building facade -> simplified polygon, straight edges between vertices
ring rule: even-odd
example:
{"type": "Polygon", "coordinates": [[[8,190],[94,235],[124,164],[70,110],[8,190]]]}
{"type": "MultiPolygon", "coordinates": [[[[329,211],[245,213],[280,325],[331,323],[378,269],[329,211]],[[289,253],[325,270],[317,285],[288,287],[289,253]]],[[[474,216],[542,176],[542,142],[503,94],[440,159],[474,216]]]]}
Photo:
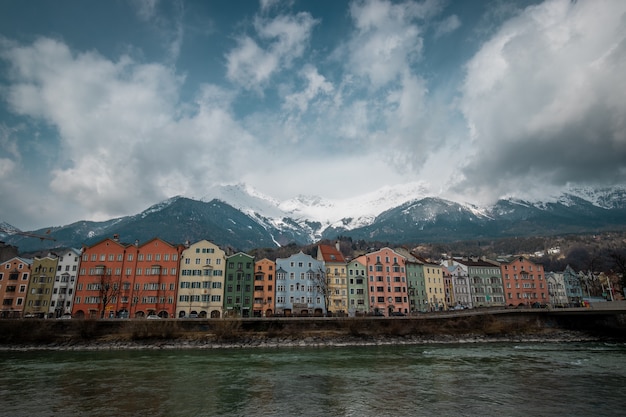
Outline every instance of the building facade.
{"type": "Polygon", "coordinates": [[[227,257],[225,289],[224,294],[224,312],[229,317],[250,317],[252,308],[253,287],[254,261],[254,257],[242,252],[227,257]]]}
{"type": "Polygon", "coordinates": [[[345,258],[339,249],[339,242],[336,246],[328,245],[318,245],[317,256],[317,260],[324,262],[328,289],[328,312],[340,316],[347,315],[348,305],[348,294],[347,271],[345,258]]]}
{"type": "Polygon", "coordinates": [[[0,299],[2,302],[0,313],[0,318],[21,318],[24,310],[25,300],[29,283],[31,270],[32,260],[20,257],[14,257],[3,262],[0,266],[0,299]]]}
{"type": "Polygon", "coordinates": [[[137,246],[120,243],[118,239],[114,237],[105,239],[91,246],[83,247],[72,312],[73,316],[79,318],[113,318],[119,316],[128,318],[131,308],[130,298],[132,294],[131,282],[134,272],[137,250],[137,246]],[[122,273],[125,278],[125,284],[122,283],[122,273]]]}
{"type": "Polygon", "coordinates": [[[145,317],[149,315],[157,315],[163,318],[173,317],[175,313],[176,299],[176,287],[180,254],[184,248],[180,245],[172,245],[158,238],[153,239],[140,246],[138,241],[133,244],[122,244],[116,236],[83,248],[72,311],[75,317],[104,318],[112,318],[145,317]]]}
{"type": "Polygon", "coordinates": [[[446,302],[446,293],[445,282],[443,272],[443,267],[439,264],[432,262],[420,257],[417,257],[418,261],[422,263],[427,296],[428,296],[428,310],[433,311],[443,311],[448,309],[448,305],[446,302]]]}
{"type": "Polygon", "coordinates": [[[515,306],[522,305],[530,306],[535,303],[545,304],[549,302],[549,295],[544,273],[543,266],[535,263],[524,257],[520,256],[509,260],[502,260],[500,265],[507,305],[515,306]]]}
{"type": "Polygon", "coordinates": [[[45,258],[35,257],[31,267],[31,275],[27,292],[24,309],[24,317],[31,317],[42,318],[47,317],[51,301],[57,268],[58,260],[57,256],[49,253],[45,258]]]}
{"type": "Polygon", "coordinates": [[[212,242],[205,240],[201,240],[184,249],[181,254],[176,311],[176,317],[183,318],[205,317],[216,318],[223,317],[223,298],[226,261],[225,252],[212,242]]]}
{"type": "Polygon", "coordinates": [[[564,278],[563,273],[555,272],[547,272],[546,275],[546,281],[548,288],[549,300],[550,304],[556,307],[568,307],[568,300],[566,292],[564,278]]]}
{"type": "Polygon", "coordinates": [[[579,275],[568,264],[563,272],[563,279],[565,286],[566,294],[568,299],[568,303],[570,307],[578,307],[582,305],[583,297],[583,287],[579,275]]]}
{"type": "Polygon", "coordinates": [[[408,286],[406,276],[405,258],[400,254],[386,247],[366,255],[367,270],[369,281],[370,313],[376,315],[390,316],[394,314],[408,314],[410,307],[408,299],[408,286]]]}
{"type": "Polygon", "coordinates": [[[76,282],[80,264],[81,255],[81,251],[74,249],[68,249],[59,255],[58,259],[56,275],[48,313],[49,317],[53,317],[57,318],[67,314],[71,314],[76,282]]]}
{"type": "Polygon", "coordinates": [[[366,256],[361,256],[351,261],[346,265],[348,280],[348,313],[350,317],[358,316],[362,316],[368,313],[369,309],[368,284],[366,261],[366,256]]]}
{"type": "Polygon", "coordinates": [[[275,311],[275,281],[276,263],[269,259],[265,258],[255,262],[253,297],[253,317],[271,317],[275,311]]]}
{"type": "MultiPolygon", "coordinates": [[[[124,286],[128,281],[133,288],[131,301],[133,308],[132,317],[143,317],[151,315],[156,315],[162,318],[176,317],[176,304],[180,257],[183,250],[183,245],[173,245],[159,238],[154,238],[137,247],[137,257],[134,277],[132,275],[125,276],[124,286]]],[[[123,293],[121,301],[127,301],[124,297],[123,293]]]]}
{"type": "Polygon", "coordinates": [[[325,275],[325,266],[322,262],[306,254],[300,252],[287,258],[280,258],[276,260],[276,314],[280,316],[321,316],[327,313],[326,295],[329,290],[325,275]]]}
{"type": "Polygon", "coordinates": [[[466,271],[459,265],[453,265],[451,266],[445,266],[452,279],[452,288],[454,295],[454,306],[458,306],[466,308],[472,308],[473,306],[469,278],[466,271]]]}
{"type": "Polygon", "coordinates": [[[448,265],[459,265],[467,275],[469,279],[472,302],[473,307],[482,307],[505,306],[504,288],[502,280],[502,273],[499,264],[476,258],[470,259],[453,258],[448,260],[448,265]]]}

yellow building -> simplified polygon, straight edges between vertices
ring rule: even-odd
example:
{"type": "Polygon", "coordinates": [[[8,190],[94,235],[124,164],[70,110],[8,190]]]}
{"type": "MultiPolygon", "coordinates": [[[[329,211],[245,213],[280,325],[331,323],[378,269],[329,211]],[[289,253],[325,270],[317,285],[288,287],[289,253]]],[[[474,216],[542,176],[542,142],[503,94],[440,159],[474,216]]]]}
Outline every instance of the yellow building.
{"type": "Polygon", "coordinates": [[[443,272],[443,267],[440,265],[429,261],[422,257],[416,256],[416,260],[423,265],[424,280],[426,293],[428,300],[429,310],[432,311],[448,310],[449,307],[446,302],[446,297],[445,284],[443,272]]]}
{"type": "Polygon", "coordinates": [[[47,315],[52,295],[57,267],[58,259],[55,255],[49,255],[43,258],[35,257],[32,266],[32,270],[26,297],[24,309],[24,317],[30,317],[43,318],[47,315]]]}
{"type": "Polygon", "coordinates": [[[223,300],[226,259],[225,252],[213,243],[206,240],[200,240],[182,251],[179,276],[176,317],[183,318],[203,318],[207,317],[218,318],[223,316],[223,300]]]}
{"type": "Polygon", "coordinates": [[[323,261],[325,266],[326,276],[328,303],[328,312],[338,315],[348,315],[348,296],[347,273],[347,265],[344,257],[340,251],[338,246],[326,245],[318,245],[317,260],[323,261]]]}

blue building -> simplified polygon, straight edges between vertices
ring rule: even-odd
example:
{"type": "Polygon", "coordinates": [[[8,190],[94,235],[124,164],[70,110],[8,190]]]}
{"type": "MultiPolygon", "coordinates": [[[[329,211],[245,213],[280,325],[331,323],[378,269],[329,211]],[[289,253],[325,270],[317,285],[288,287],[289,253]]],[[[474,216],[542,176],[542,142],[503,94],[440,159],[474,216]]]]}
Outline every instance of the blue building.
{"type": "Polygon", "coordinates": [[[328,287],[324,271],[324,263],[300,251],[286,259],[276,259],[276,314],[288,316],[296,315],[300,316],[325,315],[327,311],[326,303],[328,287]]]}

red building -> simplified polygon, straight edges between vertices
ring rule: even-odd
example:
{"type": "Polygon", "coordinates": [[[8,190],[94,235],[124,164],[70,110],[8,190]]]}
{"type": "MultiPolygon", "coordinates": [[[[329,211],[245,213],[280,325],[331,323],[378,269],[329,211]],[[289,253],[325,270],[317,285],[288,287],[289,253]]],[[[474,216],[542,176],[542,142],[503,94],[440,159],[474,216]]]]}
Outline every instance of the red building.
{"type": "Polygon", "coordinates": [[[144,317],[150,315],[157,315],[164,318],[175,316],[178,271],[180,255],[185,246],[181,245],[172,245],[158,238],[153,239],[141,245],[120,243],[117,238],[107,239],[83,249],[82,262],[77,280],[73,313],[77,317],[103,318],[123,317],[144,317]]]}
{"type": "Polygon", "coordinates": [[[0,309],[0,318],[21,318],[23,312],[29,284],[32,260],[19,257],[14,257],[0,264],[0,299],[2,302],[0,309]]]}
{"type": "Polygon", "coordinates": [[[504,287],[506,304],[516,306],[521,304],[531,306],[535,303],[544,304],[549,302],[549,295],[543,267],[542,265],[536,264],[521,256],[513,259],[499,260],[504,287]]]}

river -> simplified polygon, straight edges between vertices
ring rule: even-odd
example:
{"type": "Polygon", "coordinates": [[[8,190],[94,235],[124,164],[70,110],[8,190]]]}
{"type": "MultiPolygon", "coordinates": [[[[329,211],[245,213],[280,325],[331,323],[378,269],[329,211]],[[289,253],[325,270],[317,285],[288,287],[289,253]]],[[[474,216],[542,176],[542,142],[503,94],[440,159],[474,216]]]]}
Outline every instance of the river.
{"type": "Polygon", "coordinates": [[[0,351],[0,416],[368,416],[610,416],[623,414],[626,389],[626,345],[592,342],[550,343],[488,343],[435,345],[254,349],[83,351],[0,351]]]}

